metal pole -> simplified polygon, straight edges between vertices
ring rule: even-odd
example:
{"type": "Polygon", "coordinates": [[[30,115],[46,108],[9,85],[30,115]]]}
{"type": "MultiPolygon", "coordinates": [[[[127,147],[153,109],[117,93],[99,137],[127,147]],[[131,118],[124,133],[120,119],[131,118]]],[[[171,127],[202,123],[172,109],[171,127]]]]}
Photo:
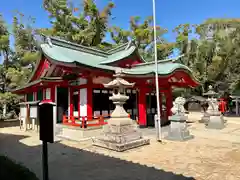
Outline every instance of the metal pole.
{"type": "Polygon", "coordinates": [[[155,0],[153,0],[153,20],[154,26],[153,24],[154,28],[154,50],[155,66],[155,76],[156,92],[157,108],[158,131],[157,140],[161,142],[162,140],[161,126],[161,122],[160,105],[159,90],[158,73],[158,68],[157,51],[157,40],[156,23],[156,13],[155,0]]]}
{"type": "Polygon", "coordinates": [[[43,180],[49,180],[48,171],[48,145],[46,141],[43,141],[42,148],[42,162],[43,176],[43,180]]]}

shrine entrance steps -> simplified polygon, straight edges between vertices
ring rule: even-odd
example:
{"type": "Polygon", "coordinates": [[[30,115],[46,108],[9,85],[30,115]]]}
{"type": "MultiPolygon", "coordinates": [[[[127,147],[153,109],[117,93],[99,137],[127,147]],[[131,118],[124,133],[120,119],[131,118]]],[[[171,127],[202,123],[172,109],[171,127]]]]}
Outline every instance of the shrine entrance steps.
{"type": "Polygon", "coordinates": [[[102,131],[102,126],[93,127],[83,128],[71,126],[61,124],[57,124],[56,127],[56,136],[61,139],[65,139],[75,141],[82,141],[90,139],[98,136],[101,135],[102,131]]]}

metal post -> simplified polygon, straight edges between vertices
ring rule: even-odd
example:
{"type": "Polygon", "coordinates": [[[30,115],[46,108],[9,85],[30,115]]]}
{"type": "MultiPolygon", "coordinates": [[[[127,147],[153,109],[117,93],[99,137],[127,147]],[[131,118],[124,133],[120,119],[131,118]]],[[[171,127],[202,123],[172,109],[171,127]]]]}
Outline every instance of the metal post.
{"type": "Polygon", "coordinates": [[[160,103],[159,90],[158,73],[158,68],[157,51],[157,41],[156,24],[156,13],[155,0],[153,0],[153,15],[154,31],[154,49],[155,65],[155,78],[156,92],[157,108],[157,117],[158,127],[157,140],[161,142],[162,140],[161,125],[161,121],[160,116],[161,118],[160,109],[160,103]]]}
{"type": "Polygon", "coordinates": [[[238,105],[239,101],[238,97],[236,97],[235,105],[236,109],[236,114],[238,117],[239,113],[239,103],[238,105]]]}
{"type": "Polygon", "coordinates": [[[43,176],[43,180],[49,180],[48,171],[48,143],[45,141],[41,142],[43,143],[42,146],[42,162],[43,176]]]}

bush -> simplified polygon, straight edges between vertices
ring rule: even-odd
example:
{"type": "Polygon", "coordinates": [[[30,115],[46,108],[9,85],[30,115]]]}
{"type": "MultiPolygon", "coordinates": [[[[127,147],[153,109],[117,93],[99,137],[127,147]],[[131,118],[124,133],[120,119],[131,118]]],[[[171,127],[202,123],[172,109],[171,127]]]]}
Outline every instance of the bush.
{"type": "Polygon", "coordinates": [[[0,180],[38,180],[38,179],[35,174],[30,171],[30,170],[21,165],[16,163],[4,156],[1,156],[0,154],[0,180]]]}

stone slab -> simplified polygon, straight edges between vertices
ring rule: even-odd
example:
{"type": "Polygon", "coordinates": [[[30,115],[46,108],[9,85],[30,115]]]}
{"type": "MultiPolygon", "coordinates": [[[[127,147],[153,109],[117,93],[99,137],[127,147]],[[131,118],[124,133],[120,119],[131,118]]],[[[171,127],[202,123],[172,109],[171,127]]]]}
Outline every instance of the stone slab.
{"type": "Polygon", "coordinates": [[[144,138],[140,139],[125,143],[118,143],[110,142],[95,138],[94,140],[93,138],[93,145],[96,146],[105,148],[119,152],[121,152],[138,147],[145,145],[151,144],[150,143],[150,139],[146,139],[144,138]]]}
{"type": "Polygon", "coordinates": [[[121,143],[126,143],[137,140],[142,138],[141,133],[139,132],[131,132],[133,133],[122,134],[108,133],[104,134],[100,137],[98,137],[98,139],[102,139],[100,140],[111,142],[118,143],[123,144],[121,143]]]}
{"type": "Polygon", "coordinates": [[[187,132],[179,132],[181,133],[170,132],[165,138],[166,140],[177,141],[186,141],[194,138],[194,136],[189,133],[189,131],[187,132]]]}

